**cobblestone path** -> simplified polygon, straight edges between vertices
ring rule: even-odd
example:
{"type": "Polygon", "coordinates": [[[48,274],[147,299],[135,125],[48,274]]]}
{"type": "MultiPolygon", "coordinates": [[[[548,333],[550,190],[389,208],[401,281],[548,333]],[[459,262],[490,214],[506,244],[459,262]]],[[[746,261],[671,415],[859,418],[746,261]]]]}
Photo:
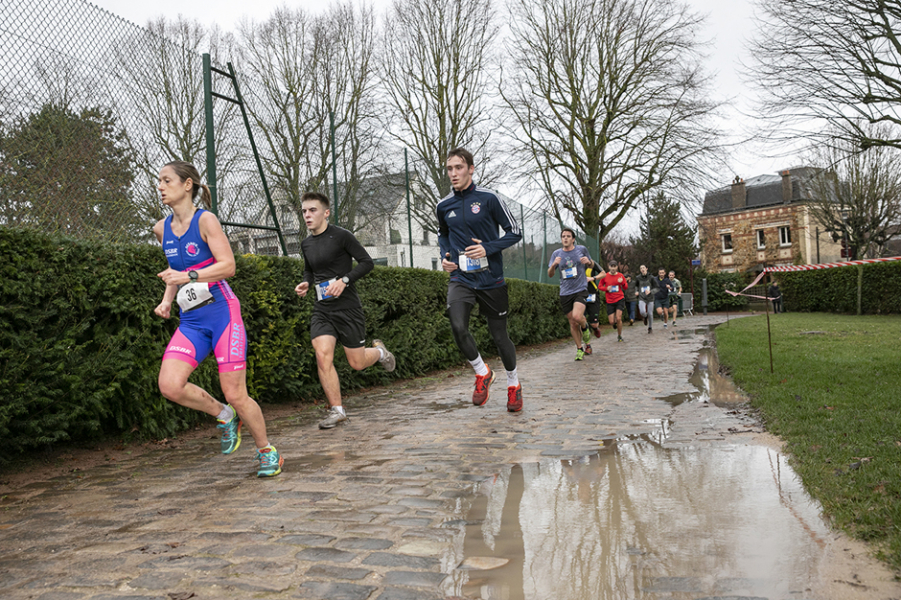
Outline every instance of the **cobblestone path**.
{"type": "MultiPolygon", "coordinates": [[[[175,449],[162,448],[132,459],[39,483],[7,493],[0,504],[0,596],[7,600],[37,598],[41,600],[297,598],[396,600],[446,598],[458,593],[463,529],[478,486],[511,464],[591,455],[614,440],[657,432],[662,421],[668,422],[667,446],[733,443],[755,424],[739,411],[672,405],[658,398],[696,390],[687,382],[701,346],[710,341],[705,328],[725,320],[722,316],[681,319],[675,335],[660,329],[649,336],[640,324],[624,329],[624,344],[609,335],[593,341],[594,354],[576,363],[571,342],[521,352],[519,365],[526,410],[513,415],[506,413],[502,370],[486,407],[471,406],[472,374],[466,367],[348,398],[349,422],[329,431],[318,431],[311,413],[270,422],[270,436],[285,458],[284,474],[272,479],[255,478],[250,439],[232,456],[218,455],[218,441],[210,436],[175,449]]],[[[647,599],[678,597],[678,581],[646,592],[647,599]]]]}

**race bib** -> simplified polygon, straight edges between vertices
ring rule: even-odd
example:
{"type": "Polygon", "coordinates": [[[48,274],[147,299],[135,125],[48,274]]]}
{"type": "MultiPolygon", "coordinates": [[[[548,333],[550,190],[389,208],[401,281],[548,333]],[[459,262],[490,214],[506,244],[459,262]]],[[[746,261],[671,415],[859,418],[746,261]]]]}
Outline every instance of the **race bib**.
{"type": "Polygon", "coordinates": [[[586,301],[589,303],[593,303],[596,302],[596,294],[594,293],[587,295],[586,301]]]}
{"type": "Polygon", "coordinates": [[[214,302],[214,298],[209,290],[209,283],[191,282],[180,286],[176,299],[182,313],[188,312],[214,302]]]}
{"type": "Polygon", "coordinates": [[[569,279],[577,277],[578,274],[577,267],[574,266],[572,267],[562,269],[561,274],[561,279],[569,279]]]}
{"type": "Polygon", "coordinates": [[[607,291],[610,293],[615,293],[620,291],[620,290],[619,286],[615,285],[614,286],[610,286],[607,291]]]}
{"type": "Polygon", "coordinates": [[[471,273],[480,272],[488,269],[488,260],[486,256],[479,259],[474,259],[467,257],[462,253],[459,254],[459,268],[464,272],[471,273]]]}
{"type": "Polygon", "coordinates": [[[641,289],[641,293],[645,295],[649,294],[650,290],[650,286],[643,286],[641,289]]]}
{"type": "Polygon", "coordinates": [[[337,281],[337,277],[329,280],[321,282],[316,284],[316,288],[317,300],[320,301],[332,298],[334,298],[334,296],[327,294],[326,291],[329,286],[337,281]]]}

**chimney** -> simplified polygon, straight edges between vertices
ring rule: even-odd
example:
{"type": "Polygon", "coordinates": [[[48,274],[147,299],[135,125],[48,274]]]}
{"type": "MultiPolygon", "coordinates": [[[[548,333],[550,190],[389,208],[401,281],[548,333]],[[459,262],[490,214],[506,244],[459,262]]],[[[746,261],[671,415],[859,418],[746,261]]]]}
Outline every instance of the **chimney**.
{"type": "Polygon", "coordinates": [[[782,177],[782,195],[783,203],[787,204],[792,201],[792,182],[791,178],[790,171],[787,169],[779,173],[782,177]]]}
{"type": "Polygon", "coordinates": [[[736,176],[732,184],[732,188],[731,192],[732,198],[732,209],[744,209],[747,205],[747,197],[745,183],[743,179],[738,176],[736,176]]]}

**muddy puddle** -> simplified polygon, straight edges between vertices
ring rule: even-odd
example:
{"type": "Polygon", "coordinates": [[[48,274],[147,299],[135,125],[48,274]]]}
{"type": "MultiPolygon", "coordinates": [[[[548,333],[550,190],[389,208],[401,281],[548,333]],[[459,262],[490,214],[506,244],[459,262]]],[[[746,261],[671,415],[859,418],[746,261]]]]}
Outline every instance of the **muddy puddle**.
{"type": "Polygon", "coordinates": [[[804,598],[817,573],[829,531],[820,518],[818,505],[809,499],[782,453],[762,446],[722,446],[715,448],[663,448],[649,438],[624,444],[614,442],[598,454],[569,461],[552,460],[515,465],[482,483],[467,515],[460,566],[446,582],[446,592],[472,598],[514,600],[527,599],[584,600],[638,598],[804,598]]]}
{"type": "MultiPolygon", "coordinates": [[[[720,374],[720,366],[712,340],[705,341],[705,345],[698,353],[698,358],[688,380],[698,391],[668,396],[661,399],[675,406],[687,402],[707,402],[723,408],[747,401],[747,397],[743,393],[730,378],[720,374]]],[[[699,329],[676,332],[676,337],[688,337],[698,335],[710,335],[712,329],[708,328],[699,329]]]]}
{"type": "MultiPolygon", "coordinates": [[[[809,599],[822,577],[830,531],[820,516],[820,506],[809,498],[784,455],[772,447],[750,443],[665,447],[669,422],[648,421],[649,433],[607,442],[599,453],[572,460],[551,460],[513,465],[480,484],[465,519],[455,526],[465,529],[458,547],[458,567],[443,585],[447,594],[489,600],[702,599],[809,599]]],[[[720,375],[714,347],[709,342],[701,351],[690,379],[698,391],[660,399],[675,406],[686,402],[707,403],[726,408],[746,399],[729,378],[720,375]]],[[[673,337],[710,336],[710,328],[677,330],[673,337]]]]}

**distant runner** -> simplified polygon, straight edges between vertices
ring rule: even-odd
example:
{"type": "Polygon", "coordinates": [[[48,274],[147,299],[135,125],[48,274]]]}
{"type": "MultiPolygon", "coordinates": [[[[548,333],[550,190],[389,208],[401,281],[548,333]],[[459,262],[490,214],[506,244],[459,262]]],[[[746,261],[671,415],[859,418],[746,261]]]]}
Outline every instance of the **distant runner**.
{"type": "Polygon", "coordinates": [[[656,278],[648,273],[648,269],[646,265],[641,265],[639,274],[635,276],[634,282],[638,293],[638,304],[639,312],[643,319],[643,324],[648,326],[648,334],[652,333],[655,297],[658,290],[658,283],[656,278]]]}
{"type": "Polygon", "coordinates": [[[548,267],[548,277],[553,279],[559,266],[561,276],[559,294],[559,301],[561,310],[569,322],[571,335],[577,347],[575,361],[582,361],[585,354],[591,354],[590,343],[590,331],[585,315],[587,300],[587,286],[586,267],[592,266],[593,262],[585,246],[575,244],[575,234],[572,229],[564,227],[561,232],[561,240],[563,247],[556,250],[551,255],[548,267]]]}
{"type": "Polygon", "coordinates": [[[610,261],[608,267],[608,272],[600,281],[598,286],[600,290],[605,292],[608,319],[612,327],[617,328],[618,342],[623,342],[622,333],[622,314],[625,308],[625,291],[628,286],[625,276],[617,272],[618,266],[617,261],[610,261]]]}

